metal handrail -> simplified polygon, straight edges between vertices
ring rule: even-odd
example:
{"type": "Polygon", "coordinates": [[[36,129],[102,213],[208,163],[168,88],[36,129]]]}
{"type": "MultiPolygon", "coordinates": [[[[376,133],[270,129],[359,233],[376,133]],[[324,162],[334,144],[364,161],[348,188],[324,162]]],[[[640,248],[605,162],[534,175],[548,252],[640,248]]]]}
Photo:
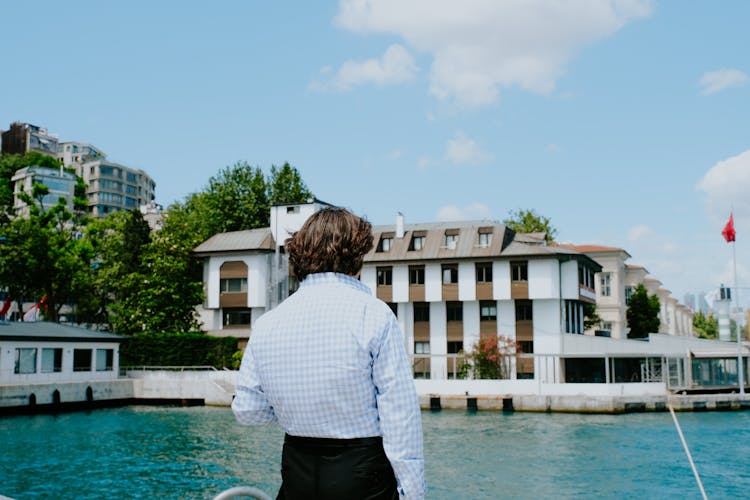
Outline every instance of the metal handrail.
{"type": "Polygon", "coordinates": [[[237,497],[245,497],[254,498],[260,500],[272,500],[272,498],[262,491],[256,488],[247,486],[241,486],[228,489],[222,492],[212,500],[228,500],[237,497]]]}
{"type": "Polygon", "coordinates": [[[219,371],[216,367],[208,365],[188,366],[150,366],[142,365],[144,366],[137,365],[139,366],[122,366],[120,370],[143,371],[219,371]]]}

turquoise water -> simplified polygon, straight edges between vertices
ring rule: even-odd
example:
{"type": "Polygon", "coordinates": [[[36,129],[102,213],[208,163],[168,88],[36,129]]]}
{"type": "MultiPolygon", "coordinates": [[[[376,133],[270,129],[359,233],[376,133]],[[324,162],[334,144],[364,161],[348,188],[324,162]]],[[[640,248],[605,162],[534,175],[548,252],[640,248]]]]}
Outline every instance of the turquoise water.
{"type": "MultiPolygon", "coordinates": [[[[15,498],[94,499],[156,498],[173,499],[209,499],[225,489],[239,485],[254,485],[274,496],[280,483],[279,466],[282,432],[276,427],[247,428],[236,425],[228,407],[170,408],[137,406],[49,416],[0,417],[0,494],[15,498]]],[[[423,413],[429,498],[701,498],[669,413],[610,415],[547,414],[443,411],[423,413]]],[[[681,413],[677,415],[710,499],[750,497],[750,412],[681,413]]]]}

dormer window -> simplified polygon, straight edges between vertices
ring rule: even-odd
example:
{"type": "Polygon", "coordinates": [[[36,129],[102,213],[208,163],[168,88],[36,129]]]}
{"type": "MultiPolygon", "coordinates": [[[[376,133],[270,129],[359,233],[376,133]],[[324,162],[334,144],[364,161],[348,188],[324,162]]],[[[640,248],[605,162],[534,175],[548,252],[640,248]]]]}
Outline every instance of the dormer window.
{"type": "Polygon", "coordinates": [[[383,234],[380,239],[377,247],[376,252],[389,252],[391,249],[393,241],[393,234],[383,234]]]}
{"type": "Polygon", "coordinates": [[[492,228],[480,228],[478,234],[478,246],[482,248],[486,248],[490,246],[492,241],[492,228]]]}
{"type": "Polygon", "coordinates": [[[414,232],[411,239],[409,247],[409,251],[418,251],[423,249],[425,245],[425,232],[414,232]]]}
{"type": "Polygon", "coordinates": [[[459,231],[456,228],[451,230],[446,230],[444,236],[444,241],[443,247],[450,249],[456,249],[458,238],[459,231]]]}

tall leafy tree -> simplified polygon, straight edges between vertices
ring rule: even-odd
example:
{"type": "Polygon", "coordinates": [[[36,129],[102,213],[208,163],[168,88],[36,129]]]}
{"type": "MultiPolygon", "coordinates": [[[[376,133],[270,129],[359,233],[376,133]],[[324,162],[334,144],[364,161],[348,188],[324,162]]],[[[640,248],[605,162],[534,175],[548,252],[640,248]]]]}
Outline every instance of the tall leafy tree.
{"type": "Polygon", "coordinates": [[[140,267],[123,278],[123,284],[130,292],[112,304],[112,321],[115,332],[125,334],[160,333],[176,333],[196,331],[199,326],[194,307],[203,300],[203,285],[201,277],[201,264],[192,256],[192,249],[202,241],[196,235],[185,212],[177,210],[169,213],[161,230],[152,236],[152,241],[143,247],[140,267]]]}
{"type": "Polygon", "coordinates": [[[246,162],[238,162],[232,167],[227,167],[211,178],[201,200],[212,215],[218,216],[216,220],[210,222],[215,225],[215,232],[234,231],[259,227],[267,226],[269,222],[269,207],[268,188],[264,174],[260,168],[251,166],[246,162]]]}
{"type": "Polygon", "coordinates": [[[287,163],[280,167],[272,166],[270,172],[270,177],[268,181],[268,196],[271,204],[275,204],[298,203],[309,200],[313,195],[304,183],[298,170],[287,163]]]}
{"type": "Polygon", "coordinates": [[[0,248],[0,279],[11,295],[15,294],[21,311],[21,299],[45,300],[45,318],[51,321],[57,321],[62,306],[73,301],[79,295],[86,292],[88,284],[84,270],[88,267],[92,255],[90,245],[81,238],[81,229],[86,220],[84,207],[86,203],[79,197],[74,198],[73,213],[69,210],[65,198],[60,198],[52,208],[45,208],[42,202],[50,192],[45,184],[35,183],[30,193],[20,193],[18,197],[29,206],[28,218],[14,218],[2,227],[6,244],[0,248]]]}
{"type": "Polygon", "coordinates": [[[506,226],[519,233],[525,233],[542,232],[546,234],[549,241],[553,241],[557,234],[557,230],[552,224],[550,218],[538,214],[532,209],[520,209],[515,211],[510,211],[508,217],[502,221],[506,226]]]}
{"type": "Polygon", "coordinates": [[[639,284],[631,296],[630,304],[626,312],[627,321],[630,329],[627,337],[632,339],[645,338],[651,333],[657,333],[659,329],[660,323],[659,317],[660,305],[657,295],[649,295],[644,285],[639,284]]]}
{"type": "Polygon", "coordinates": [[[93,285],[92,289],[86,296],[86,300],[79,300],[77,304],[77,316],[80,321],[110,328],[110,314],[112,306],[136,291],[129,286],[131,274],[142,271],[142,262],[146,247],[151,241],[150,228],[139,211],[112,212],[107,218],[93,221],[88,225],[86,235],[92,246],[94,253],[94,260],[90,268],[93,285]]]}

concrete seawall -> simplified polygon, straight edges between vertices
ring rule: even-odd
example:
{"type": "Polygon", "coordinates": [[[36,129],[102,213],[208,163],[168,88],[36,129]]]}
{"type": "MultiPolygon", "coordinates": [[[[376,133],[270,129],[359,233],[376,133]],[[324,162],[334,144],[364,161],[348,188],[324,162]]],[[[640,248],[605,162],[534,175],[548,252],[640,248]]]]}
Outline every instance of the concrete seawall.
{"type": "MultiPolygon", "coordinates": [[[[652,411],[666,411],[670,405],[677,411],[718,411],[750,409],[750,395],[726,394],[677,395],[669,394],[664,384],[539,384],[533,381],[492,381],[488,380],[466,381],[445,381],[415,380],[421,407],[426,410],[511,411],[595,413],[626,413],[652,411]]],[[[127,372],[127,377],[112,381],[66,382],[24,385],[0,386],[0,414],[29,413],[72,410],[82,408],[131,404],[169,404],[230,406],[237,377],[237,371],[210,371],[137,370],[127,372]]]]}
{"type": "Polygon", "coordinates": [[[443,395],[420,395],[420,405],[423,410],[453,410],[476,411],[488,410],[493,411],[556,412],[583,413],[604,413],[613,414],[655,411],[667,411],[670,405],[676,411],[725,411],[750,409],[750,396],[741,396],[737,394],[708,394],[631,397],[571,395],[565,396],[513,395],[443,395]]]}

